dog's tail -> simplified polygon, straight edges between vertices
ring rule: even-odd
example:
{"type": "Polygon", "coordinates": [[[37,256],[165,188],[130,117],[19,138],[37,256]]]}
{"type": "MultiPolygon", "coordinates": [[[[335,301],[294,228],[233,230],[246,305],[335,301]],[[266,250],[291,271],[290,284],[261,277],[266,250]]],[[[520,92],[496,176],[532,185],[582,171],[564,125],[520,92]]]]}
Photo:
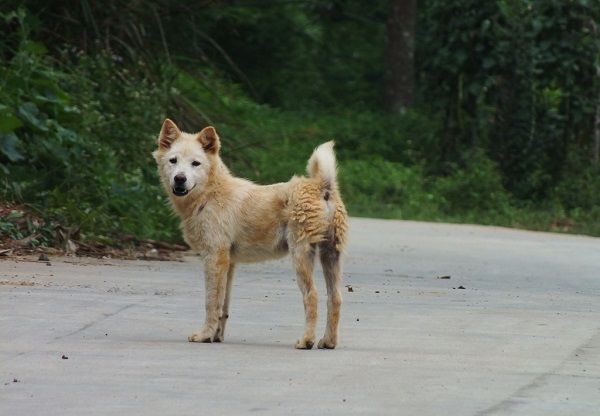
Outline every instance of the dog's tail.
{"type": "Polygon", "coordinates": [[[311,178],[319,178],[323,183],[323,187],[334,192],[337,190],[337,171],[335,154],[333,149],[334,145],[333,140],[320,145],[315,149],[308,162],[307,169],[308,173],[311,178]]]}
{"type": "Polygon", "coordinates": [[[342,252],[346,241],[347,230],[348,226],[347,221],[347,213],[338,190],[336,160],[334,152],[334,141],[329,141],[318,146],[314,151],[308,162],[307,169],[309,177],[317,179],[321,182],[321,188],[322,196],[326,203],[329,228],[331,231],[327,238],[333,246],[337,252],[342,252]]]}

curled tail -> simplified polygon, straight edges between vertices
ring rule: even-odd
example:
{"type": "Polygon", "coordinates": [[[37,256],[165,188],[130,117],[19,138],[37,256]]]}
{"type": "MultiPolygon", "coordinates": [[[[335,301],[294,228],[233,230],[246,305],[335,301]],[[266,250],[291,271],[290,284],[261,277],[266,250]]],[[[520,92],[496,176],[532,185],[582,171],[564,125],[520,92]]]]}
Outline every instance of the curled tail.
{"type": "Polygon", "coordinates": [[[320,145],[315,149],[308,162],[307,171],[311,178],[317,178],[321,179],[324,188],[334,192],[337,190],[337,171],[335,154],[333,149],[334,145],[333,140],[320,145]]]}
{"type": "Polygon", "coordinates": [[[307,170],[310,177],[316,179],[320,179],[322,197],[325,201],[328,212],[328,218],[330,234],[327,239],[337,253],[343,251],[345,245],[348,225],[347,220],[347,213],[340,194],[338,190],[336,158],[333,150],[334,144],[333,140],[319,145],[314,151],[308,162],[307,170]]]}

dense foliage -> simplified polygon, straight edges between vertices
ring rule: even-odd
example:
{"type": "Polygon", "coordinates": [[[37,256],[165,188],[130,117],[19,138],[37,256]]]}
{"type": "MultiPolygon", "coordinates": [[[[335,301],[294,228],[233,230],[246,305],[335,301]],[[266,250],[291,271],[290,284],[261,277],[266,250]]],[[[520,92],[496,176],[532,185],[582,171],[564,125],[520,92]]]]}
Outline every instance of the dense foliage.
{"type": "MultiPolygon", "coordinates": [[[[416,106],[403,115],[385,113],[382,102],[387,1],[270,1],[205,1],[191,3],[162,0],[139,2],[112,0],[106,2],[9,0],[0,9],[0,60],[0,197],[6,201],[26,203],[48,219],[83,231],[87,236],[114,238],[124,233],[146,238],[177,239],[176,223],[166,208],[150,154],[163,117],[170,116],[189,131],[214,123],[223,138],[223,156],[236,173],[264,183],[288,178],[291,173],[301,173],[313,146],[334,137],[338,144],[343,189],[351,214],[403,218],[477,222],[600,234],[600,171],[592,160],[594,117],[600,103],[600,33],[600,3],[586,0],[491,1],[485,2],[428,0],[418,2],[416,58],[416,106]]],[[[0,219],[0,230],[10,230],[10,218],[0,219]]]]}

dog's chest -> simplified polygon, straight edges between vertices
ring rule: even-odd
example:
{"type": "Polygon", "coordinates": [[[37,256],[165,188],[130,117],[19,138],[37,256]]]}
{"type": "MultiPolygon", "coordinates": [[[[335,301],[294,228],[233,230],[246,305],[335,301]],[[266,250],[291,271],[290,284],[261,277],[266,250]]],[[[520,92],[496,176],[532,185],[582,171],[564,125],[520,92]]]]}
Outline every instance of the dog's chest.
{"type": "Polygon", "coordinates": [[[229,246],[231,240],[228,238],[224,229],[220,224],[204,215],[193,218],[189,218],[183,221],[181,225],[184,239],[192,249],[202,256],[208,255],[218,249],[229,246]]]}

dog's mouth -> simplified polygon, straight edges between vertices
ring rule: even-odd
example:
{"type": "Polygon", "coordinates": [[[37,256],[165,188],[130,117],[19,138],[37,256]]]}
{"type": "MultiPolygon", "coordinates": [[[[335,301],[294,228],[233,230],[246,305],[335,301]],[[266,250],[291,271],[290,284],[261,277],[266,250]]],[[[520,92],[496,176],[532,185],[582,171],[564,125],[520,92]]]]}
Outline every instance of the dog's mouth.
{"type": "Polygon", "coordinates": [[[188,190],[187,188],[183,187],[172,187],[172,191],[174,195],[179,196],[186,196],[195,186],[195,185],[190,189],[188,190]]]}

